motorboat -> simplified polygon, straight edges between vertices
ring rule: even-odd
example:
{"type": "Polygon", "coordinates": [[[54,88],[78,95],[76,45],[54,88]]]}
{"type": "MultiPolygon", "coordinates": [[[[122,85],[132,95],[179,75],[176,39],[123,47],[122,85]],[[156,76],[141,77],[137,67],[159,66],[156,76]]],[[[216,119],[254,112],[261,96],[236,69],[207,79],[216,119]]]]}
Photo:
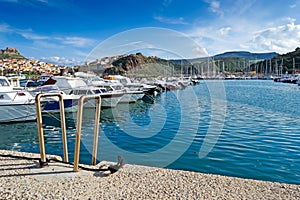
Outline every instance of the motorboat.
{"type": "MultiPolygon", "coordinates": [[[[119,102],[124,94],[125,93],[121,93],[113,91],[107,91],[107,89],[105,88],[90,86],[86,87],[81,87],[72,89],[70,93],[74,98],[79,98],[84,95],[94,95],[99,94],[101,97],[101,107],[104,108],[111,108],[116,107],[119,102]]],[[[89,100],[83,105],[87,108],[94,108],[95,106],[94,102],[93,100],[89,100]]]]}
{"type": "Polygon", "coordinates": [[[87,85],[83,79],[79,77],[60,76],[52,76],[54,77],[50,77],[43,85],[56,85],[59,89],[60,90],[67,94],[68,94],[74,89],[80,87],[86,87],[87,85]]]}
{"type": "Polygon", "coordinates": [[[142,89],[124,86],[123,83],[120,82],[116,80],[111,80],[100,78],[99,76],[87,74],[85,73],[77,73],[76,75],[81,78],[84,79],[87,85],[95,87],[105,88],[108,92],[123,93],[123,95],[119,102],[120,103],[134,103],[138,100],[142,99],[144,95],[144,91],[142,89]]]}
{"type": "MultiPolygon", "coordinates": [[[[62,91],[55,85],[45,85],[34,89],[29,92],[34,96],[41,93],[54,94],[62,94],[63,97],[64,107],[65,112],[76,112],[78,108],[78,103],[79,97],[77,97],[73,95],[69,95],[62,91]]],[[[52,97],[43,97],[40,102],[44,105],[42,109],[43,114],[44,113],[53,113],[60,112],[59,99],[59,97],[54,96],[52,97]]]]}
{"type": "Polygon", "coordinates": [[[29,92],[21,90],[14,90],[13,86],[9,83],[8,79],[4,76],[0,76],[0,123],[21,122],[28,121],[32,121],[36,119],[36,111],[35,100],[34,98],[29,92]]]}
{"type": "Polygon", "coordinates": [[[143,90],[139,90],[132,88],[127,88],[122,84],[117,81],[109,80],[97,80],[99,81],[95,81],[91,82],[92,85],[96,87],[99,87],[104,88],[109,92],[113,92],[122,93],[124,94],[120,100],[119,103],[134,103],[139,100],[143,98],[144,94],[144,92],[143,90]]]}
{"type": "Polygon", "coordinates": [[[157,94],[157,87],[154,85],[145,84],[134,82],[133,82],[127,77],[119,75],[108,75],[110,76],[105,76],[106,79],[111,80],[115,80],[119,82],[125,86],[123,87],[130,89],[128,90],[143,91],[145,95],[151,95],[156,96],[157,94]]]}

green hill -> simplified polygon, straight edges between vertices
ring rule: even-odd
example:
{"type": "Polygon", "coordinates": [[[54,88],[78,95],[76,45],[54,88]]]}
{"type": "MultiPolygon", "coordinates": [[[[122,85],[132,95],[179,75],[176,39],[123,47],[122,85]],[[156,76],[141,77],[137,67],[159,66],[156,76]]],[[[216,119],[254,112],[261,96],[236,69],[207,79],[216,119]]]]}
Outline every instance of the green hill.
{"type": "MultiPolygon", "coordinates": [[[[178,65],[182,65],[184,69],[193,69],[192,73],[199,74],[203,71],[204,72],[208,70],[213,70],[216,72],[234,73],[237,72],[246,72],[250,70],[249,65],[256,62],[267,59],[280,55],[274,52],[266,53],[254,53],[243,51],[230,51],[232,52],[227,52],[210,57],[199,58],[189,59],[185,59],[169,60],[178,65]]],[[[190,70],[184,70],[184,73],[192,74],[190,70]]]]}
{"type": "Polygon", "coordinates": [[[211,57],[190,59],[167,60],[159,58],[155,56],[145,56],[140,53],[132,54],[120,57],[119,59],[115,60],[110,64],[113,66],[105,69],[103,74],[118,74],[136,77],[175,76],[186,75],[211,74],[217,74],[218,72],[229,73],[247,73],[251,71],[255,71],[258,73],[277,73],[281,65],[283,73],[287,72],[292,73],[293,69],[293,59],[295,62],[295,71],[300,71],[300,48],[297,48],[295,51],[280,55],[273,52],[269,53],[265,53],[235,52],[228,52],[211,57]]]}
{"type": "Polygon", "coordinates": [[[293,51],[285,54],[279,55],[271,59],[266,59],[264,60],[251,65],[251,69],[258,69],[259,74],[260,73],[279,73],[282,67],[282,72],[285,73],[286,71],[291,74],[295,72],[300,71],[300,48],[298,47],[293,51]]]}
{"type": "Polygon", "coordinates": [[[137,76],[148,77],[155,77],[160,76],[166,74],[170,75],[175,73],[175,69],[177,74],[178,70],[178,66],[172,63],[167,60],[159,58],[155,56],[145,56],[140,53],[135,53],[137,54],[131,54],[127,56],[125,56],[111,63],[114,66],[106,69],[105,70],[103,74],[107,74],[114,75],[116,74],[139,77],[137,76]]]}

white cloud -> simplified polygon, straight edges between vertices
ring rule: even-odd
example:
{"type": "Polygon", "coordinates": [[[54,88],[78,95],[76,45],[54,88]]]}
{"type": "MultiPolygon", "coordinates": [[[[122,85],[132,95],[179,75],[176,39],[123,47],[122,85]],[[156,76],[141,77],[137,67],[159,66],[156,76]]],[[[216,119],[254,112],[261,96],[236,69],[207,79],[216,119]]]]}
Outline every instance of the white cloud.
{"type": "Polygon", "coordinates": [[[296,20],[300,14],[294,9],[290,9],[289,4],[282,4],[278,3],[268,6],[267,2],[263,2],[252,0],[247,1],[241,0],[231,1],[231,4],[223,4],[223,1],[213,0],[205,0],[205,2],[209,3],[209,8],[211,12],[220,13],[217,17],[210,19],[207,24],[202,18],[195,22],[194,25],[190,30],[185,31],[189,36],[198,42],[201,46],[206,48],[210,55],[233,50],[241,50],[255,52],[264,52],[275,51],[279,53],[286,53],[292,51],[297,47],[300,46],[300,38],[299,36],[300,32],[299,25],[297,25],[296,20]]]}
{"type": "Polygon", "coordinates": [[[230,27],[225,27],[220,29],[219,30],[220,34],[224,36],[227,35],[228,35],[228,34],[232,28],[230,27]]]}
{"type": "Polygon", "coordinates": [[[4,23],[2,24],[0,24],[0,33],[5,33],[12,32],[12,30],[9,25],[8,25],[4,23]]]}
{"type": "Polygon", "coordinates": [[[65,44],[71,45],[77,47],[82,47],[91,46],[94,42],[94,40],[88,38],[78,37],[65,37],[64,39],[63,37],[62,43],[65,44]]]}
{"type": "Polygon", "coordinates": [[[57,56],[52,56],[50,57],[41,57],[39,60],[41,61],[50,63],[58,65],[63,65],[70,66],[79,65],[83,64],[83,62],[75,59],[76,58],[68,58],[57,56]]]}
{"type": "Polygon", "coordinates": [[[290,23],[292,23],[296,22],[296,19],[295,18],[287,17],[288,18],[284,18],[290,23]]]}
{"type": "Polygon", "coordinates": [[[300,36],[300,27],[299,23],[298,25],[293,22],[290,23],[290,24],[274,27],[263,30],[256,33],[255,34],[252,39],[248,42],[249,46],[258,50],[269,51],[275,51],[279,53],[285,53],[295,49],[295,48],[299,46],[300,36]]]}
{"type": "Polygon", "coordinates": [[[171,18],[159,16],[155,16],[154,19],[160,22],[168,24],[188,24],[184,19],[183,17],[175,18],[171,18]]]}
{"type": "Polygon", "coordinates": [[[286,18],[288,23],[284,25],[279,25],[271,27],[264,29],[260,29],[260,26],[252,26],[251,23],[244,26],[242,25],[241,21],[236,21],[237,25],[233,27],[227,27],[217,28],[216,26],[198,27],[191,30],[187,33],[190,37],[199,43],[202,47],[207,49],[210,55],[214,55],[215,54],[233,50],[242,50],[254,52],[272,52],[274,51],[281,54],[289,52],[300,46],[300,24],[296,24],[294,18],[286,18]]]}
{"type": "Polygon", "coordinates": [[[216,1],[211,1],[210,4],[210,8],[213,12],[217,12],[220,7],[220,2],[216,1]]]}
{"type": "Polygon", "coordinates": [[[205,2],[209,4],[208,10],[211,12],[216,14],[221,20],[225,20],[225,21],[231,18],[239,19],[239,17],[243,17],[243,15],[247,15],[251,14],[254,9],[253,6],[256,4],[254,3],[258,0],[227,0],[226,2],[219,0],[204,0],[205,2]]]}
{"type": "Polygon", "coordinates": [[[32,40],[33,42],[42,41],[49,43],[51,43],[69,45],[76,47],[84,47],[91,46],[94,44],[95,40],[88,38],[73,36],[66,36],[68,37],[60,36],[47,36],[34,33],[35,32],[30,29],[19,29],[12,27],[7,24],[4,23],[0,24],[0,33],[14,33],[19,35],[28,40],[32,40]]]}
{"type": "Polygon", "coordinates": [[[196,53],[196,56],[198,54],[202,56],[203,57],[207,56],[208,54],[207,50],[205,50],[207,49],[199,46],[197,46],[193,48],[192,51],[196,53]]]}
{"type": "Polygon", "coordinates": [[[25,38],[29,40],[48,40],[51,38],[47,36],[44,36],[32,33],[33,32],[29,32],[19,31],[19,34],[25,38]]]}
{"type": "Polygon", "coordinates": [[[213,26],[208,26],[206,27],[198,27],[189,31],[187,35],[197,42],[201,47],[206,49],[209,53],[211,55],[218,53],[221,53],[225,51],[237,49],[240,49],[241,40],[243,40],[245,35],[243,35],[239,37],[235,37],[236,31],[238,30],[234,30],[230,27],[226,27],[220,28],[213,26]]]}
{"type": "Polygon", "coordinates": [[[69,56],[84,60],[87,54],[82,52],[86,51],[89,48],[95,46],[95,40],[88,38],[73,36],[48,36],[41,34],[37,34],[31,29],[19,29],[11,26],[5,23],[0,23],[0,36],[3,44],[5,44],[8,46],[24,46],[23,51],[27,51],[28,57],[34,54],[36,55],[36,59],[60,65],[70,65],[81,64],[80,61],[72,58],[68,59],[69,56]],[[20,36],[24,38],[24,44],[17,43],[9,39],[12,35],[16,35],[20,36]],[[58,52],[59,52],[61,57],[53,56],[58,52]],[[72,52],[71,52],[66,49],[72,49],[72,52]],[[34,51],[31,49],[36,49],[34,51]]]}
{"type": "Polygon", "coordinates": [[[222,16],[224,15],[224,12],[221,10],[220,5],[220,1],[214,0],[206,0],[206,1],[209,5],[209,9],[210,11],[219,15],[222,16]]]}

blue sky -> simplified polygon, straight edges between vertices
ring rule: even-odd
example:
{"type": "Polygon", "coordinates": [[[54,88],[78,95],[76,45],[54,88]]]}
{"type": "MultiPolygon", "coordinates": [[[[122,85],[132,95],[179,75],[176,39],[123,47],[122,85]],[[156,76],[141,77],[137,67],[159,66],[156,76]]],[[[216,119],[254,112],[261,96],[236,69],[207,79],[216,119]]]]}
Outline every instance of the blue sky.
{"type": "MultiPolygon", "coordinates": [[[[26,57],[62,64],[72,65],[84,62],[95,48],[102,48],[101,44],[113,38],[122,40],[122,46],[127,40],[122,37],[116,37],[127,31],[133,39],[127,42],[138,44],[134,41],[134,37],[139,41],[144,39],[139,37],[141,32],[132,30],[146,28],[144,32],[150,40],[158,28],[165,30],[175,31],[187,37],[197,44],[199,49],[213,55],[227,51],[240,50],[255,52],[271,52],[286,53],[293,50],[300,45],[300,0],[278,0],[274,1],[264,0],[155,0],[112,0],[108,1],[94,0],[0,0],[0,50],[9,47],[15,47],[26,57]],[[154,27],[150,32],[146,32],[148,27],[154,27]]],[[[177,43],[177,38],[170,38],[175,48],[181,48],[177,43]]],[[[167,57],[160,51],[152,51],[157,56],[167,57]]],[[[155,44],[166,42],[166,36],[155,44]]],[[[186,57],[194,57],[198,54],[187,54],[186,57]]],[[[148,50],[145,54],[152,54],[148,50]]],[[[182,48],[188,49],[190,48],[182,46],[182,48]]]]}

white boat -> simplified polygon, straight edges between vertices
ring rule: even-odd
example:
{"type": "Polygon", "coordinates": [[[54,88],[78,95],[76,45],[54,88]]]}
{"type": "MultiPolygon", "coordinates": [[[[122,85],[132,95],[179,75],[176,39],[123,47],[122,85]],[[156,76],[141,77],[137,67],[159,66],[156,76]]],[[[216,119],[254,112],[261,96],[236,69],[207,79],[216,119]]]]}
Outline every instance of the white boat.
{"type": "Polygon", "coordinates": [[[139,100],[143,98],[144,97],[144,93],[143,91],[129,90],[125,90],[125,92],[119,103],[134,103],[139,100]]]}
{"type": "Polygon", "coordinates": [[[20,90],[14,90],[14,89],[10,84],[7,78],[3,76],[0,76],[0,123],[19,122],[28,121],[32,121],[36,119],[36,113],[35,100],[33,96],[28,92],[20,90]]]}
{"type": "Polygon", "coordinates": [[[77,77],[59,76],[55,76],[50,78],[43,84],[46,85],[56,85],[59,89],[67,94],[68,94],[75,88],[82,87],[86,87],[87,85],[82,78],[77,77]]]}
{"type": "MultiPolygon", "coordinates": [[[[101,107],[104,108],[109,108],[116,107],[119,102],[124,94],[125,93],[120,93],[112,91],[110,92],[107,91],[106,88],[102,88],[98,87],[89,86],[87,87],[74,88],[70,93],[70,95],[73,95],[74,97],[79,99],[81,96],[86,95],[100,94],[101,98],[101,107]]],[[[85,103],[85,107],[90,107],[94,108],[95,106],[94,102],[96,102],[92,100],[90,100],[85,103]]]]}
{"type": "MultiPolygon", "coordinates": [[[[64,111],[67,112],[76,112],[78,109],[78,105],[79,97],[74,96],[65,94],[63,91],[59,90],[59,88],[55,85],[46,85],[33,89],[35,90],[30,91],[30,93],[34,96],[41,93],[45,93],[49,94],[54,93],[58,94],[59,93],[63,95],[64,107],[64,111]]],[[[41,101],[43,105],[42,112],[45,113],[53,113],[60,112],[59,99],[58,97],[43,97],[41,100],[41,101]]]]}
{"type": "Polygon", "coordinates": [[[123,83],[118,82],[120,81],[115,80],[111,80],[103,79],[95,75],[88,74],[84,73],[76,73],[76,76],[83,78],[87,84],[87,85],[95,87],[105,88],[108,92],[123,93],[123,95],[119,102],[120,103],[134,103],[138,100],[143,98],[144,94],[144,91],[139,89],[135,88],[124,87],[123,83]]]}
{"type": "Polygon", "coordinates": [[[93,81],[91,84],[96,87],[99,87],[104,88],[109,92],[123,93],[123,95],[119,102],[120,103],[134,103],[138,100],[142,99],[144,95],[144,91],[140,90],[136,90],[133,88],[125,88],[123,84],[122,84],[117,81],[111,81],[105,80],[107,81],[101,80],[97,80],[99,81],[93,81]]]}
{"type": "Polygon", "coordinates": [[[128,90],[143,91],[145,95],[151,95],[156,96],[157,93],[156,88],[158,88],[154,85],[145,84],[133,82],[127,77],[126,77],[119,75],[110,75],[105,77],[111,80],[115,80],[119,82],[125,86],[123,87],[130,89],[128,90]]]}

